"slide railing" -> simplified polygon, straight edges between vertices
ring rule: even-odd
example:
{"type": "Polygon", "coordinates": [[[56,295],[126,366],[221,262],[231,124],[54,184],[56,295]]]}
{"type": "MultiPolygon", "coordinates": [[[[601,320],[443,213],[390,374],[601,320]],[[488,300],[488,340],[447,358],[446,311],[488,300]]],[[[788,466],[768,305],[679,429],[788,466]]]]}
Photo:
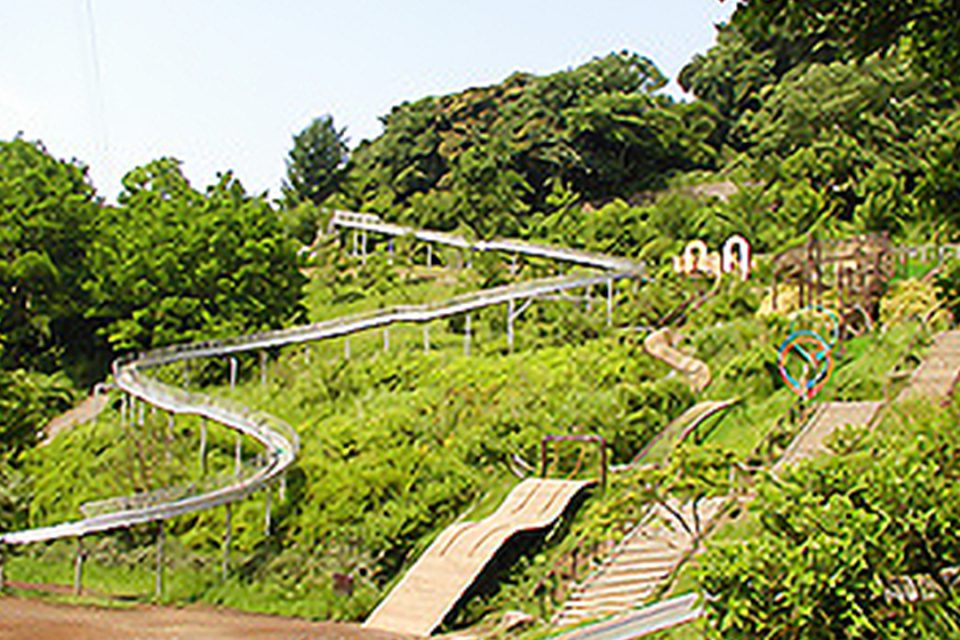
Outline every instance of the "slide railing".
{"type": "Polygon", "coordinates": [[[114,384],[124,393],[172,414],[196,415],[220,424],[258,442],[264,448],[265,462],[227,482],[201,483],[188,487],[160,489],[141,496],[111,498],[88,505],[89,517],[60,524],[0,534],[0,545],[17,545],[83,536],[170,518],[235,502],[277,480],[296,459],[300,444],[295,430],[279,419],[234,402],[166,384],[148,375],[150,369],[178,362],[322,340],[401,323],[423,323],[513,301],[534,298],[551,293],[640,277],[645,267],[642,263],[574,250],[507,240],[475,243],[456,235],[412,229],[386,223],[373,215],[336,212],[332,225],[395,236],[411,234],[424,242],[439,242],[478,251],[504,251],[565,261],[612,270],[606,273],[579,274],[536,280],[474,292],[438,302],[393,307],[292,328],[166,347],[124,357],[113,363],[114,384]]]}

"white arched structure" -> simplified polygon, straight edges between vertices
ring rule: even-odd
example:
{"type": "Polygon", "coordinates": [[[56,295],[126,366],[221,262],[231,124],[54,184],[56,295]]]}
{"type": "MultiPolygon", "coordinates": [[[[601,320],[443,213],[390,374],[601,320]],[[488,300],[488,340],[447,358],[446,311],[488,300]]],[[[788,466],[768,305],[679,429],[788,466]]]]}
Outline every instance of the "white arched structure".
{"type": "Polygon", "coordinates": [[[729,237],[724,244],[722,248],[722,271],[728,274],[738,269],[741,279],[746,280],[749,276],[752,264],[752,249],[750,243],[741,235],[736,234],[729,237]]]}

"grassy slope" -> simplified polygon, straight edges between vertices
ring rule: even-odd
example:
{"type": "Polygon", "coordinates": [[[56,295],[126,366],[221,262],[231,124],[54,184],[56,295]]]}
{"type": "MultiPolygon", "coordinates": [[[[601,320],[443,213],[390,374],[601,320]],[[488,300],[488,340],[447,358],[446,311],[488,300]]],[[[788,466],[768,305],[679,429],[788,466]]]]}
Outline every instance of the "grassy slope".
{"type": "MultiPolygon", "coordinates": [[[[690,399],[677,381],[662,381],[666,368],[643,355],[636,337],[612,335],[585,342],[580,336],[602,325],[602,304],[587,314],[558,303],[537,303],[518,326],[518,353],[506,355],[501,309],[475,316],[473,355],[464,358],[458,328],[442,322],[431,327],[431,353],[423,353],[420,327],[392,329],[390,352],[384,353],[380,334],[351,338],[351,362],[344,362],[342,341],[313,347],[308,363],[301,348],[284,351],[272,363],[267,386],[258,385],[254,361],[242,363],[243,380],[234,394],[222,387],[211,390],[269,410],[296,426],[303,439],[303,457],[289,477],[288,502],[282,504],[274,493],[274,537],[263,538],[263,496],[251,498],[234,509],[233,573],[225,583],[219,579],[220,543],[224,518],[222,509],[183,518],[169,525],[167,601],[205,600],[249,609],[315,617],[359,617],[391,583],[401,562],[423,548],[441,528],[466,512],[475,519],[494,509],[515,481],[503,461],[515,451],[533,462],[541,435],[576,426],[604,432],[621,452],[633,452],[648,431],[684,409],[690,399]],[[332,594],[329,575],[336,570],[356,574],[359,587],[351,599],[332,594]],[[660,413],[636,412],[652,400],[660,402],[660,413]]],[[[114,412],[34,453],[29,463],[36,479],[32,522],[55,522],[76,516],[78,505],[87,500],[131,493],[135,485],[150,488],[196,481],[200,474],[196,453],[199,422],[188,418],[177,419],[170,464],[165,457],[166,419],[148,412],[137,446],[124,439],[114,412]],[[138,450],[148,462],[146,473],[140,468],[138,450]]],[[[85,583],[93,591],[144,595],[152,592],[152,527],[144,527],[130,534],[110,534],[88,542],[91,552],[85,583]]],[[[24,550],[9,562],[9,575],[17,580],[70,583],[73,541],[24,550]]],[[[432,283],[354,301],[351,311],[450,295],[432,283]]],[[[232,434],[210,427],[210,473],[229,475],[232,465],[232,434]]],[[[313,319],[328,317],[332,311],[321,287],[312,298],[313,319]]],[[[453,279],[448,290],[463,286],[453,279]]],[[[560,462],[570,469],[572,458],[560,462]]]]}

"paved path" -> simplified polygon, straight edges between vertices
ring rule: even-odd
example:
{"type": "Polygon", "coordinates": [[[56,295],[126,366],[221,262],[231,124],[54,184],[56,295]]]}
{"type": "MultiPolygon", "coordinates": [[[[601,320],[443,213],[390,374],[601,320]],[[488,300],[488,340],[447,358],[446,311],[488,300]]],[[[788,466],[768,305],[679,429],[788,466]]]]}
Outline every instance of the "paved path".
{"type": "Polygon", "coordinates": [[[923,360],[911,376],[906,386],[896,400],[902,401],[911,396],[923,396],[939,399],[945,399],[950,395],[960,373],[960,330],[954,330],[938,334],[923,360]]]}
{"type": "Polygon", "coordinates": [[[108,397],[106,393],[90,394],[74,407],[49,421],[43,430],[43,439],[39,446],[43,446],[51,441],[62,432],[95,419],[107,404],[108,397]]]}
{"type": "Polygon", "coordinates": [[[327,622],[315,622],[204,607],[179,608],[148,606],[136,606],[125,609],[107,609],[89,606],[69,606],[13,597],[0,597],[0,640],[237,640],[316,640],[323,639],[360,640],[388,640],[400,637],[392,634],[361,629],[356,625],[327,622]]]}
{"type": "Polygon", "coordinates": [[[775,472],[788,464],[829,452],[825,441],[838,429],[848,425],[867,426],[872,423],[883,403],[879,401],[861,401],[859,402],[826,402],[818,405],[813,414],[799,434],[791,443],[774,467],[775,472]]]}
{"type": "Polygon", "coordinates": [[[507,497],[494,514],[481,521],[456,524],[443,531],[392,591],[364,623],[364,627],[418,636],[428,636],[437,628],[504,544],[519,532],[546,528],[557,520],[564,512],[569,504],[590,482],[546,479],[529,479],[520,483],[507,497]]]}

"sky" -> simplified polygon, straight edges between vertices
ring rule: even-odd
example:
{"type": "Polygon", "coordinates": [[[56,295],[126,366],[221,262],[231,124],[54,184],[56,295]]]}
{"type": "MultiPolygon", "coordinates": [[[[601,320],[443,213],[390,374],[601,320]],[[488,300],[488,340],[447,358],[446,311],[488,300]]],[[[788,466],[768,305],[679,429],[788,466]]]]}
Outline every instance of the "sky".
{"type": "MultiPolygon", "coordinates": [[[[380,117],[402,102],[493,84],[518,71],[542,74],[563,70],[615,51],[627,50],[650,57],[671,80],[695,53],[708,50],[715,38],[715,25],[729,18],[736,2],[713,0],[393,0],[273,0],[2,0],[0,12],[0,141],[22,134],[27,140],[40,140],[54,156],[84,162],[100,195],[114,202],[124,173],[156,158],[171,156],[181,160],[186,177],[199,189],[215,181],[217,173],[231,169],[249,191],[278,197],[293,136],[317,117],[329,113],[338,127],[346,127],[351,146],[381,133],[380,117]]],[[[683,92],[674,84],[667,91],[679,99],[683,92]]]]}

